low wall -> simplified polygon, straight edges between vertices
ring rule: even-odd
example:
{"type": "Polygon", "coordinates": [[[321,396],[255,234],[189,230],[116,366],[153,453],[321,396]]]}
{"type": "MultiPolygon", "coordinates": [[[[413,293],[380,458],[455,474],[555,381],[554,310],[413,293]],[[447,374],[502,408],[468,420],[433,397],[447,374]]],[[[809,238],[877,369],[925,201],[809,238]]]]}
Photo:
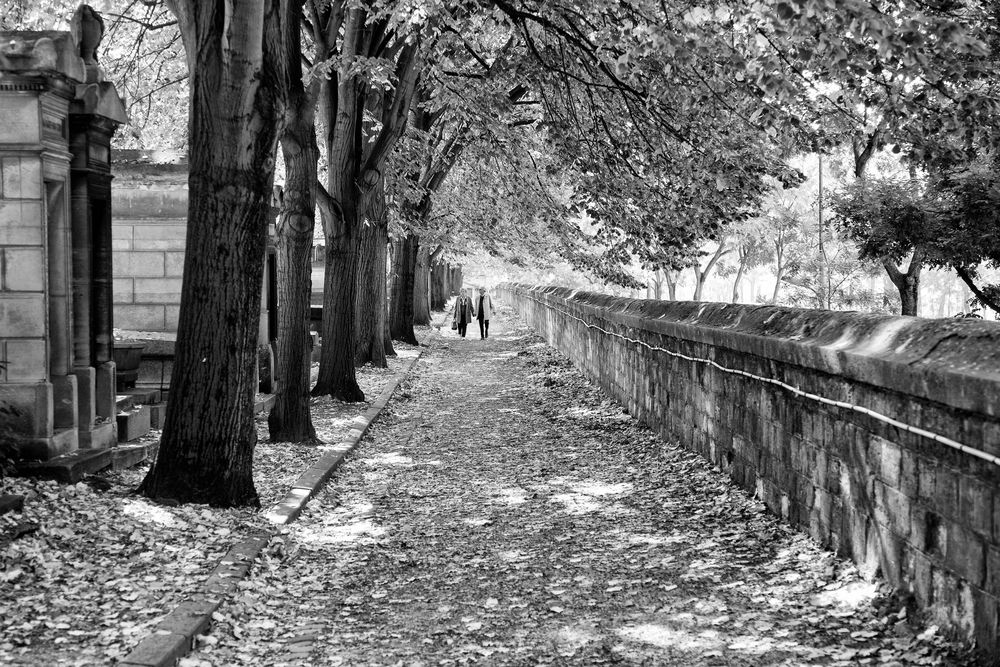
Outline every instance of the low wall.
{"type": "Polygon", "coordinates": [[[853,559],[867,576],[881,575],[894,585],[910,592],[934,620],[997,652],[1000,591],[1000,441],[1000,325],[970,320],[934,320],[777,307],[635,300],[557,288],[507,284],[496,293],[591,378],[664,437],[704,455],[749,492],[758,494],[771,510],[845,557],[853,559]]]}

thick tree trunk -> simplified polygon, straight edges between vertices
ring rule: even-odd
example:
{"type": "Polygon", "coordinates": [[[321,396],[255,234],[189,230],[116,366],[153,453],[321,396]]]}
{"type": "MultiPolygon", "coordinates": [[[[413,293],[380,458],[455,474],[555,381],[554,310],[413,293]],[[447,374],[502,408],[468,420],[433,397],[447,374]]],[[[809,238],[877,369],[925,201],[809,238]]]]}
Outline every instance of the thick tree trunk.
{"type": "Polygon", "coordinates": [[[452,284],[452,295],[458,296],[463,286],[464,278],[463,269],[461,265],[454,267],[454,274],[452,284]]]}
{"type": "Polygon", "coordinates": [[[312,246],[315,221],[315,193],[319,152],[315,141],[314,102],[305,98],[304,91],[297,101],[300,106],[289,114],[289,123],[281,139],[286,171],[286,179],[280,216],[276,228],[276,257],[278,280],[278,311],[275,403],[268,417],[270,439],[276,442],[314,442],[318,439],[311,421],[310,401],[311,341],[309,330],[311,290],[312,246]]]}
{"type": "Polygon", "coordinates": [[[431,319],[430,296],[429,292],[430,282],[430,249],[422,245],[418,250],[414,276],[413,295],[413,319],[414,325],[430,325],[431,319]]]}
{"type": "Polygon", "coordinates": [[[235,0],[229,7],[219,3],[203,5],[190,0],[176,0],[170,5],[177,15],[188,56],[191,89],[189,198],[183,284],[169,406],[156,460],[139,488],[149,498],[225,506],[259,505],[252,474],[253,451],[257,440],[253,415],[261,292],[275,153],[281,123],[283,50],[281,24],[284,18],[276,3],[235,0]]]}
{"type": "Polygon", "coordinates": [[[391,339],[418,346],[413,327],[413,308],[414,276],[419,239],[415,234],[409,233],[405,238],[393,242],[393,270],[392,291],[390,303],[390,329],[391,339]]]}
{"type": "Polygon", "coordinates": [[[370,362],[374,367],[386,368],[387,362],[383,338],[386,327],[386,251],[388,239],[388,221],[384,193],[384,182],[380,180],[369,200],[368,222],[361,230],[359,265],[357,276],[358,299],[356,305],[356,362],[359,367],[370,362]]]}

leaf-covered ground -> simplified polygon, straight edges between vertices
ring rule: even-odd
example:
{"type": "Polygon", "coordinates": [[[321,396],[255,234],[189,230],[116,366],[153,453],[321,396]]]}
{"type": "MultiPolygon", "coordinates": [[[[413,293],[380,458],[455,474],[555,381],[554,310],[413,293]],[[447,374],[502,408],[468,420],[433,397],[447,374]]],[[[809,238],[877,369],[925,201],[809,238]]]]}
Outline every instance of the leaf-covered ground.
{"type": "Polygon", "coordinates": [[[418,365],[417,374],[302,517],[272,542],[239,593],[216,614],[214,629],[181,665],[538,665],[969,665],[972,657],[911,616],[908,609],[802,535],[786,527],[699,458],[656,438],[593,388],[563,358],[515,323],[507,310],[487,341],[459,339],[447,330],[418,365]]]}
{"type": "MultiPolygon", "coordinates": [[[[19,478],[0,479],[0,493],[26,495],[24,512],[0,515],[0,665],[106,665],[127,654],[170,610],[201,585],[234,542],[272,526],[255,510],[221,510],[203,505],[168,507],[152,503],[133,493],[148,469],[146,465],[129,470],[104,473],[75,485],[19,478]]],[[[255,450],[255,484],[265,510],[283,498],[292,483],[323,451],[323,447],[268,442],[266,419],[258,420],[259,442],[255,450]]],[[[314,421],[319,437],[330,444],[346,437],[353,419],[367,409],[367,404],[348,405],[323,398],[313,401],[314,421]]],[[[362,369],[358,380],[370,401],[376,399],[405,361],[392,359],[389,369],[362,369]]]]}

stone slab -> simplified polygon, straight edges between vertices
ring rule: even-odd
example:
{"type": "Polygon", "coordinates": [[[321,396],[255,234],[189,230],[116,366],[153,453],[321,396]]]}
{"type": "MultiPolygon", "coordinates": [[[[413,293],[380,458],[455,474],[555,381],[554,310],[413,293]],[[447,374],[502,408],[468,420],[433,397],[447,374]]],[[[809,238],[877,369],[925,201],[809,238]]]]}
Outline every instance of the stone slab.
{"type": "Polygon", "coordinates": [[[112,469],[116,470],[120,470],[133,467],[143,461],[153,459],[160,443],[149,443],[130,445],[120,445],[111,450],[112,454],[112,469]]]}
{"type": "Polygon", "coordinates": [[[18,475],[50,479],[63,483],[75,484],[85,476],[99,471],[110,466],[112,461],[111,449],[79,449],[73,452],[56,457],[47,461],[37,462],[23,462],[18,465],[18,475]]]}
{"type": "Polygon", "coordinates": [[[118,428],[118,438],[119,442],[128,442],[139,438],[148,434],[150,429],[150,411],[148,406],[140,405],[127,412],[119,413],[116,417],[118,428]]]}

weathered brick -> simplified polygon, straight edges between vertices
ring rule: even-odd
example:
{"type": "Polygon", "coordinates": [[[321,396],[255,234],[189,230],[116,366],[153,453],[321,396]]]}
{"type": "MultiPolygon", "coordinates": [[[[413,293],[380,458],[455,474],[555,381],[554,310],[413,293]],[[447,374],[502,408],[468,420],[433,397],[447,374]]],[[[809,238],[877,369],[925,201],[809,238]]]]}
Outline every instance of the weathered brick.
{"type": "Polygon", "coordinates": [[[993,493],[991,488],[968,476],[963,475],[958,478],[959,515],[964,525],[984,536],[990,537],[992,532],[993,493]]]}
{"type": "Polygon", "coordinates": [[[879,462],[878,475],[890,486],[898,488],[899,484],[901,463],[901,452],[899,446],[883,438],[876,436],[872,436],[869,442],[869,450],[871,454],[879,462]]]}
{"type": "Polygon", "coordinates": [[[981,538],[963,526],[952,522],[947,525],[947,545],[945,553],[945,564],[951,568],[958,576],[977,586],[982,586],[985,579],[985,546],[981,538]]]}
{"type": "Polygon", "coordinates": [[[915,453],[906,449],[901,449],[899,491],[904,494],[913,499],[919,498],[919,459],[915,453]]]}

